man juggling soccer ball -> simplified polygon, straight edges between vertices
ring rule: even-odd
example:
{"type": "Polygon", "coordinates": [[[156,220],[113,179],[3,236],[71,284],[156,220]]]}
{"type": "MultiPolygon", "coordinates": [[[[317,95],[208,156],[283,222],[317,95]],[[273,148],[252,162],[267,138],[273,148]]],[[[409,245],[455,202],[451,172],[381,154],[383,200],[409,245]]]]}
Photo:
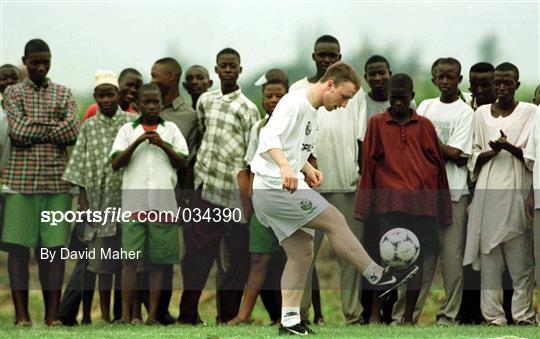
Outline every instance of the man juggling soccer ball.
{"type": "Polygon", "coordinates": [[[345,106],[360,88],[359,76],[349,64],[338,62],[330,67],[319,81],[306,89],[293,91],[283,97],[276,107],[272,117],[261,131],[259,146],[250,168],[255,174],[253,186],[253,203],[256,214],[262,224],[271,227],[287,255],[287,262],[281,279],[282,297],[282,316],[279,334],[305,335],[313,331],[300,322],[299,310],[307,273],[312,263],[314,230],[320,230],[326,233],[336,253],[354,265],[370,283],[388,290],[394,289],[414,275],[418,268],[414,266],[398,272],[393,272],[378,265],[371,259],[349,228],[343,215],[320,195],[311,188],[320,185],[324,175],[306,162],[313,149],[317,134],[317,109],[323,105],[328,111],[345,106]]]}

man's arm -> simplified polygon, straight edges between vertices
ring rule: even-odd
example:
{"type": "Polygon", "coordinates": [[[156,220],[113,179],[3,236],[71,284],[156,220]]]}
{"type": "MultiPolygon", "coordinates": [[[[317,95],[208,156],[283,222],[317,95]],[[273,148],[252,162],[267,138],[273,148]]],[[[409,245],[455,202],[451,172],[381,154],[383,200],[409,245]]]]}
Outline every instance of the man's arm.
{"type": "Polygon", "coordinates": [[[317,169],[308,161],[309,162],[306,162],[302,169],[302,171],[304,174],[306,183],[311,187],[317,187],[321,185],[323,178],[322,172],[317,169]]]}
{"type": "Polygon", "coordinates": [[[289,164],[282,150],[278,148],[273,148],[266,151],[272,159],[280,169],[282,180],[282,187],[287,190],[294,194],[298,186],[298,180],[297,176],[292,169],[289,164]]]}

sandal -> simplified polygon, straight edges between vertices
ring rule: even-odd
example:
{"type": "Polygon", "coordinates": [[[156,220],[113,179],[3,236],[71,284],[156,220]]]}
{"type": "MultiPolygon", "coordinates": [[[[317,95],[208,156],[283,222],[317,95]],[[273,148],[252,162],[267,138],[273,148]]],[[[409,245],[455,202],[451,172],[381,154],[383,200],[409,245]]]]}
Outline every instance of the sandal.
{"type": "Polygon", "coordinates": [[[143,321],[141,319],[135,318],[131,320],[131,325],[142,325],[143,323],[143,321]]]}
{"type": "Polygon", "coordinates": [[[49,327],[58,327],[63,326],[62,322],[59,320],[55,320],[50,323],[47,323],[45,324],[49,327]]]}

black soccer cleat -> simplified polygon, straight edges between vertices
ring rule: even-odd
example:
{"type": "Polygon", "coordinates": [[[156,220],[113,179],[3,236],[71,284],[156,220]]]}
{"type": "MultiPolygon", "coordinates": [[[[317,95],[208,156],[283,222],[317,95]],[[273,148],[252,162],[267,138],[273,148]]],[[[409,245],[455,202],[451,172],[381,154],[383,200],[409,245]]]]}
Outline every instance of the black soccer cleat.
{"type": "Polygon", "coordinates": [[[297,324],[289,327],[286,327],[282,325],[280,325],[278,333],[280,335],[295,335],[306,336],[310,334],[310,332],[314,333],[311,329],[307,328],[307,326],[300,323],[297,324]]]}
{"type": "Polygon", "coordinates": [[[399,270],[392,270],[390,267],[386,267],[383,272],[381,279],[377,282],[375,286],[381,293],[379,296],[381,298],[385,297],[386,295],[397,288],[401,285],[405,283],[416,274],[419,269],[417,265],[413,265],[405,269],[399,270]]]}
{"type": "Polygon", "coordinates": [[[307,321],[301,321],[300,324],[302,326],[305,328],[308,334],[315,334],[315,331],[311,329],[308,325],[309,321],[305,322],[307,321]]]}

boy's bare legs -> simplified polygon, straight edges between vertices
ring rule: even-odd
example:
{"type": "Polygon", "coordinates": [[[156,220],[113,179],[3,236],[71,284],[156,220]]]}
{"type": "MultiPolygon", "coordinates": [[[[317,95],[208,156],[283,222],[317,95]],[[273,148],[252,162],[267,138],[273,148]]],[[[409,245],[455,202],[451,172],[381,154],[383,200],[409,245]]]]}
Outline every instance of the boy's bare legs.
{"type": "Polygon", "coordinates": [[[83,312],[82,317],[81,324],[91,324],[91,311],[96,279],[96,274],[92,272],[87,270],[87,267],[85,267],[82,276],[82,282],[83,286],[82,291],[82,310],[83,312]]]}
{"type": "Polygon", "coordinates": [[[113,311],[114,319],[113,321],[119,320],[121,317],[121,308],[122,310],[121,301],[121,270],[119,270],[115,272],[114,277],[114,294],[113,301],[114,299],[113,307],[113,311]]]}
{"type": "Polygon", "coordinates": [[[246,286],[242,305],[237,316],[227,323],[230,325],[235,325],[241,323],[246,323],[250,322],[252,313],[258,296],[265,279],[267,268],[272,254],[262,253],[251,253],[251,266],[246,286]]]}
{"type": "MultiPolygon", "coordinates": [[[[59,325],[60,321],[58,320],[57,315],[60,303],[61,291],[65,267],[65,260],[60,258],[60,247],[48,248],[48,251],[54,254],[52,263],[48,260],[42,260],[40,255],[36,255],[39,271],[39,278],[43,294],[45,306],[45,323],[48,325],[59,325]]],[[[40,249],[36,248],[35,253],[41,253],[40,249]]]]}
{"type": "MultiPolygon", "coordinates": [[[[352,264],[360,272],[364,272],[368,265],[373,261],[348,226],[345,218],[333,205],[329,205],[326,209],[306,225],[306,227],[323,231],[328,237],[333,248],[338,255],[352,264]]],[[[382,267],[379,267],[382,273],[382,267]]]]}
{"type": "Polygon", "coordinates": [[[146,270],[141,272],[137,272],[137,286],[135,295],[134,299],[134,303],[132,307],[132,320],[139,320],[142,324],[142,306],[144,305],[149,314],[149,274],[148,270],[146,270]]]}
{"type": "Polygon", "coordinates": [[[154,264],[150,264],[149,279],[149,311],[147,323],[150,324],[158,323],[157,316],[159,306],[161,291],[163,285],[163,281],[166,265],[154,264]]]}
{"type": "Polygon", "coordinates": [[[8,253],[8,267],[13,303],[15,311],[15,323],[24,322],[30,322],[30,319],[28,311],[28,299],[29,263],[30,253],[27,248],[20,246],[13,245],[13,249],[8,253]]]}
{"type": "Polygon", "coordinates": [[[122,264],[122,314],[121,321],[129,323],[131,320],[131,311],[132,311],[134,295],[137,281],[137,271],[138,261],[134,260],[124,260],[122,264]]]}
{"type": "Polygon", "coordinates": [[[112,278],[113,276],[110,274],[99,274],[98,287],[100,297],[100,301],[101,319],[105,322],[110,322],[110,304],[111,300],[112,278]]]}

